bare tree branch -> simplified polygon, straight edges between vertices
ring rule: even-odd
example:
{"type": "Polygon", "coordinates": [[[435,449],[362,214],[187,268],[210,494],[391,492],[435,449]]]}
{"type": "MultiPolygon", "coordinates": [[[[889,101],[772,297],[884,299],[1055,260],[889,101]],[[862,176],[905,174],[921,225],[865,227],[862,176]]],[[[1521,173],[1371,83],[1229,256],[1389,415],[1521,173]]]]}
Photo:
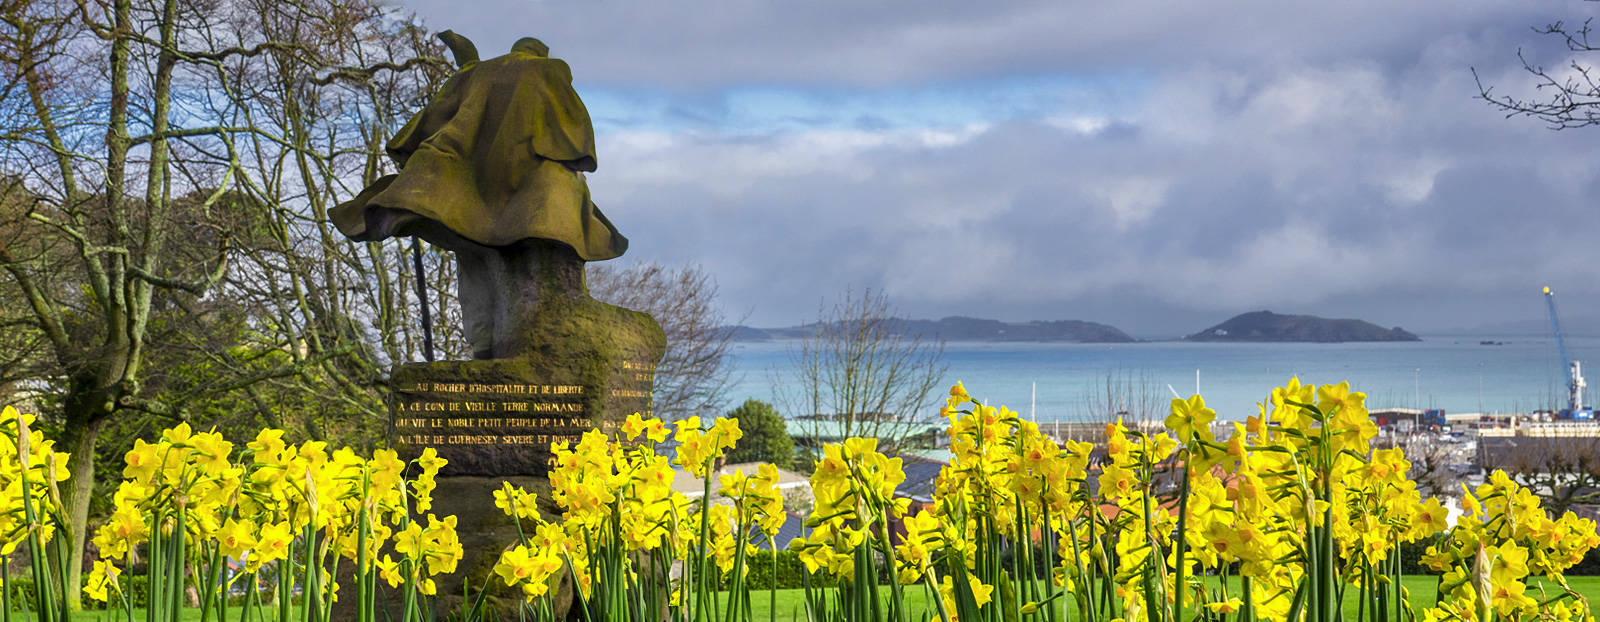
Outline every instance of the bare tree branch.
{"type": "Polygon", "coordinates": [[[648,313],[660,323],[667,337],[667,350],[655,373],[654,406],[657,415],[669,420],[722,410],[731,373],[727,356],[732,334],[717,306],[717,286],[713,279],[699,267],[666,268],[657,264],[645,263],[618,268],[605,264],[588,264],[587,282],[595,298],[604,302],[648,313]]]}
{"type": "Polygon", "coordinates": [[[944,379],[947,367],[942,361],[944,342],[907,333],[882,294],[868,290],[858,296],[847,290],[832,307],[819,307],[817,322],[805,325],[806,333],[790,350],[792,376],[775,391],[791,419],[800,418],[812,432],[812,441],[858,436],[878,439],[887,452],[906,448],[913,437],[922,434],[937,417],[929,397],[944,379]]]}
{"type": "MultiPolygon", "coordinates": [[[[1552,129],[1570,129],[1600,124],[1600,85],[1592,67],[1574,58],[1565,65],[1566,73],[1553,71],[1529,60],[1519,47],[1517,57],[1524,71],[1535,78],[1534,92],[1540,97],[1496,94],[1493,87],[1484,83],[1476,68],[1472,69],[1479,99],[1504,112],[1506,117],[1530,117],[1543,122],[1552,129]]],[[[1586,54],[1598,50],[1590,41],[1592,19],[1585,19],[1581,26],[1573,27],[1561,21],[1533,29],[1536,33],[1561,40],[1568,52],[1586,54]]]]}

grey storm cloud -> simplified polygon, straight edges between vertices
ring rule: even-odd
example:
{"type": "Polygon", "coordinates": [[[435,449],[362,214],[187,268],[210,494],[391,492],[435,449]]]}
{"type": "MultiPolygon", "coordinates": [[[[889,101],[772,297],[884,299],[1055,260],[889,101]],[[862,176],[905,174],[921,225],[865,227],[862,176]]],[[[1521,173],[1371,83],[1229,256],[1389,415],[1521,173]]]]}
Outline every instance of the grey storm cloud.
{"type": "Polygon", "coordinates": [[[527,33],[539,36],[573,65],[578,86],[653,101],[664,98],[692,123],[660,128],[647,123],[607,125],[599,132],[601,169],[589,179],[597,201],[632,241],[631,258],[700,263],[718,278],[730,314],[763,325],[797,323],[846,286],[883,288],[910,315],[1100,320],[1143,334],[1178,334],[1254,308],[1353,316],[1425,331],[1539,314],[1538,292],[1546,283],[1560,289],[1571,309],[1600,305],[1596,205],[1599,163],[1591,130],[1549,131],[1530,119],[1508,119],[1475,98],[1471,67],[1501,91],[1532,94],[1515,52],[1558,69],[1566,50],[1528,29],[1559,19],[1580,21],[1597,8],[1585,3],[1234,3],[1225,8],[1147,3],[716,2],[712,3],[484,1],[463,12],[455,2],[411,0],[431,27],[461,30],[491,54],[527,33]],[[1136,86],[1026,115],[922,126],[896,122],[893,108],[844,124],[798,119],[785,128],[742,128],[719,117],[718,94],[755,85],[834,95],[929,86],[982,103],[984,85],[1002,78],[1051,75],[1092,78],[1127,76],[1136,86]]]}
{"type": "Polygon", "coordinates": [[[1104,3],[1027,0],[999,3],[911,0],[782,2],[763,0],[716,0],[694,3],[573,0],[408,0],[403,4],[417,10],[437,28],[452,28],[476,38],[484,51],[505,50],[519,36],[538,36],[581,68],[583,81],[685,90],[737,83],[843,84],[869,86],[988,77],[1000,73],[1112,70],[1132,65],[1167,66],[1180,59],[1206,58],[1223,64],[1257,64],[1275,59],[1338,60],[1356,52],[1386,58],[1414,55],[1420,41],[1463,34],[1477,36],[1484,29],[1507,33],[1563,16],[1563,5],[1545,4],[1541,12],[1494,2],[1406,3],[1366,0],[1334,3],[1256,1],[1175,4],[1150,0],[1104,3]]]}

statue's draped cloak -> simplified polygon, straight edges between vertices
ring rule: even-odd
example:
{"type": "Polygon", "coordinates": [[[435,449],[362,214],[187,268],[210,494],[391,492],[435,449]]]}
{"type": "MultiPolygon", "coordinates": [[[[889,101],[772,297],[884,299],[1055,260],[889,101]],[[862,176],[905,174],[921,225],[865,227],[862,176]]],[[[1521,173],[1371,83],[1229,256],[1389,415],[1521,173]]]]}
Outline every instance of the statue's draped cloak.
{"type": "Polygon", "coordinates": [[[377,180],[352,200],[333,209],[332,221],[347,237],[365,242],[397,235],[424,234],[429,230],[419,219],[442,225],[458,236],[485,246],[506,246],[532,237],[569,244],[586,261],[612,259],[626,251],[627,241],[591,201],[586,182],[577,171],[594,171],[597,165],[592,124],[586,109],[571,86],[571,71],[564,61],[516,51],[504,56],[468,65],[448,80],[437,96],[387,143],[386,150],[402,170],[377,180]]]}

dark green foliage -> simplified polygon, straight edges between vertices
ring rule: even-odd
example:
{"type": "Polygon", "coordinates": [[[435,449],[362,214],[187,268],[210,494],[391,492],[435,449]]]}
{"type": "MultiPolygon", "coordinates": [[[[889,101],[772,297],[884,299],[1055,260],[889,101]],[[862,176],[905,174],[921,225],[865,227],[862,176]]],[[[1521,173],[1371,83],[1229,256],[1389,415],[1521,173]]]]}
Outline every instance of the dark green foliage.
{"type": "Polygon", "coordinates": [[[792,469],[794,460],[794,442],[788,433],[784,420],[770,404],[749,398],[745,403],[729,412],[727,416],[738,420],[743,435],[736,447],[727,453],[727,461],[731,464],[751,462],[769,462],[780,468],[792,469]]]}
{"type": "Polygon", "coordinates": [[[796,589],[804,587],[803,578],[805,567],[797,552],[788,550],[781,550],[776,553],[776,575],[774,567],[774,551],[761,549],[749,556],[746,562],[749,572],[744,582],[751,592],[751,598],[760,598],[756,591],[772,589],[776,581],[776,589],[796,589]]]}
{"type": "MultiPolygon", "coordinates": [[[[32,578],[17,576],[10,579],[3,587],[8,591],[8,598],[12,611],[37,611],[37,601],[36,592],[32,578]]],[[[0,559],[0,563],[4,563],[8,560],[0,559]]]]}
{"type": "Polygon", "coordinates": [[[1443,539],[1436,534],[1414,542],[1402,543],[1400,547],[1400,553],[1403,574],[1410,575],[1422,575],[1437,574],[1432,570],[1421,564],[1421,558],[1425,553],[1427,548],[1435,545],[1443,539]]]}

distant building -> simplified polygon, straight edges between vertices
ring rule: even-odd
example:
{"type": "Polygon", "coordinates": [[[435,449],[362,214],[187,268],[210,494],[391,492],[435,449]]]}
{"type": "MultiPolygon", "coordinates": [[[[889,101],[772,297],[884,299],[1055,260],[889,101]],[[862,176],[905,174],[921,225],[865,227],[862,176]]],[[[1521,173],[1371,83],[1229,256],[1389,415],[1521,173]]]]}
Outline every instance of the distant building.
{"type": "Polygon", "coordinates": [[[869,419],[846,434],[844,422],[840,421],[838,415],[808,415],[786,419],[786,430],[794,441],[798,453],[802,455],[819,453],[824,445],[842,442],[848,436],[864,436],[862,429],[876,430],[880,437],[903,439],[902,446],[912,448],[936,448],[946,446],[943,421],[894,421],[881,414],[877,420],[869,419]]]}
{"type": "Polygon", "coordinates": [[[1449,425],[1445,411],[1441,409],[1388,408],[1368,411],[1373,423],[1380,428],[1401,431],[1406,431],[1443,428],[1449,425]]]}
{"type": "Polygon", "coordinates": [[[916,504],[929,504],[933,502],[939,476],[950,458],[946,456],[942,461],[934,456],[923,455],[919,452],[911,454],[903,453],[899,456],[902,460],[902,468],[906,478],[896,491],[896,497],[909,499],[916,504]]]}
{"type": "Polygon", "coordinates": [[[1600,438],[1600,422],[1563,420],[1557,421],[1547,421],[1511,419],[1507,426],[1479,430],[1480,438],[1501,437],[1546,438],[1600,438]]]}
{"type": "MultiPolygon", "coordinates": [[[[805,517],[799,514],[786,511],[785,521],[780,527],[777,534],[773,539],[776,544],[776,548],[780,550],[787,550],[794,539],[804,537],[807,532],[804,523],[805,517]]],[[[766,539],[762,534],[751,541],[758,544],[766,539]]]]}

